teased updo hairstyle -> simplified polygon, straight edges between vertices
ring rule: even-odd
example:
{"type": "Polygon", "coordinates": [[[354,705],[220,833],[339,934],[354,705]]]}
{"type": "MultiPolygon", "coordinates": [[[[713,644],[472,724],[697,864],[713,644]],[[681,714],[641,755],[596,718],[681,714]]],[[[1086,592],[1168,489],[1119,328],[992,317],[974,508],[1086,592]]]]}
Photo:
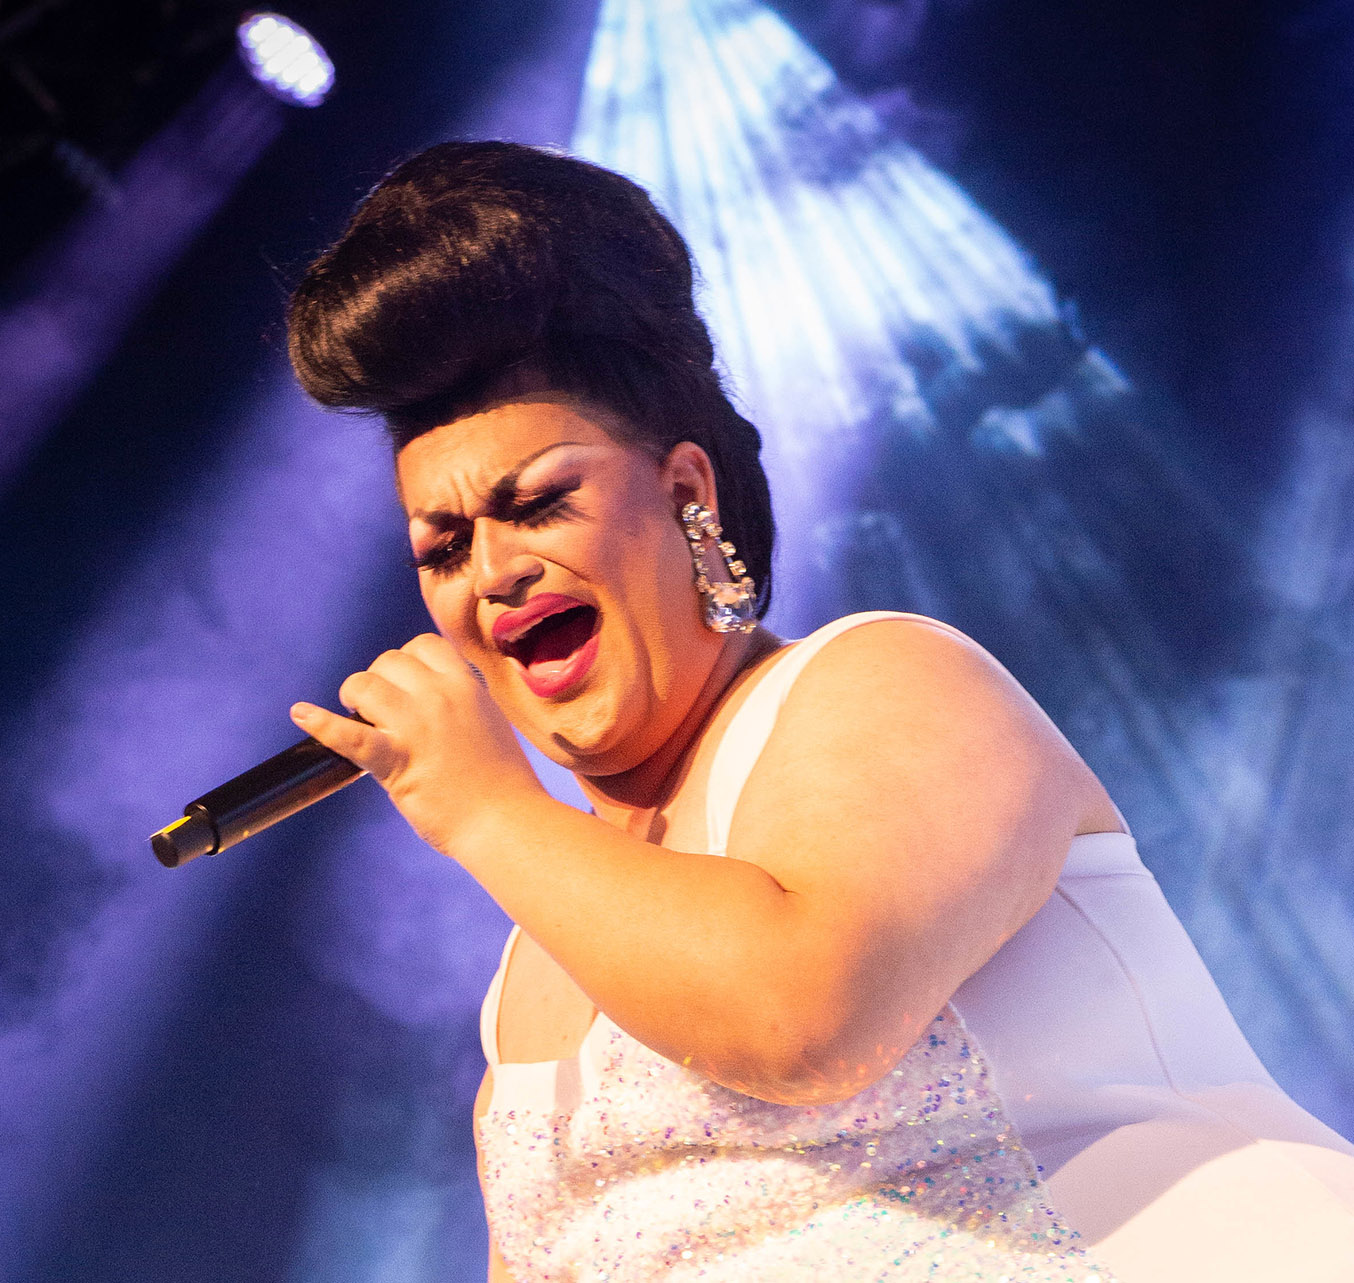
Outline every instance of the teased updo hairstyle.
{"type": "Polygon", "coordinates": [[[303,388],[320,403],[382,415],[397,450],[425,431],[481,409],[514,373],[536,374],[553,390],[582,397],[620,418],[612,435],[661,459],[679,441],[692,441],[707,451],[716,477],[721,523],[758,586],[758,616],[769,606],[774,524],[757,429],[732,407],[714,367],[714,345],[694,306],[692,262],[682,238],[640,187],[617,174],[571,157],[505,142],[450,142],[431,147],[395,168],[359,205],[342,237],[312,264],[291,297],[288,316],[290,357],[303,388]]]}

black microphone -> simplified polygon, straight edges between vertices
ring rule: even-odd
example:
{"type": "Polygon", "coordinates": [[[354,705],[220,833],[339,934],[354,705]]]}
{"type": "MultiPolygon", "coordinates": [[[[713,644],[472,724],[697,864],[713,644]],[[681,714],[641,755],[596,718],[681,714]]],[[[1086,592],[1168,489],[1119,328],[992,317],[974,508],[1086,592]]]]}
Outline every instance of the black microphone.
{"type": "Polygon", "coordinates": [[[205,853],[214,855],[331,794],[360,777],[365,771],[309,736],[185,806],[184,816],[152,835],[150,841],[155,856],[164,867],[175,868],[205,853]]]}

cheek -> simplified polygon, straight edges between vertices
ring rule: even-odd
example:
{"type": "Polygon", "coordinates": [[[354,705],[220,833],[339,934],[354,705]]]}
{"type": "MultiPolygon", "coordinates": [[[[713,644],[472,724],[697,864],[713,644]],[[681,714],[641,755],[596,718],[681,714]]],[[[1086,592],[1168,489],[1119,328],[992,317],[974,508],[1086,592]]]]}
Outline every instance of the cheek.
{"type": "Polygon", "coordinates": [[[677,611],[684,615],[690,612],[695,599],[693,563],[690,548],[684,535],[679,528],[665,533],[665,537],[658,551],[658,574],[665,604],[669,611],[677,611]]]}
{"type": "Polygon", "coordinates": [[[420,590],[428,614],[438,632],[459,648],[464,649],[467,642],[473,640],[474,610],[467,610],[468,594],[456,590],[455,585],[428,575],[420,576],[420,590]]]}
{"type": "Polygon", "coordinates": [[[626,610],[650,651],[650,662],[655,674],[668,674],[677,661],[677,656],[689,654],[691,646],[700,640],[701,620],[697,600],[692,583],[692,565],[685,539],[679,529],[670,533],[661,529],[653,532],[641,558],[637,557],[624,568],[626,610]]]}

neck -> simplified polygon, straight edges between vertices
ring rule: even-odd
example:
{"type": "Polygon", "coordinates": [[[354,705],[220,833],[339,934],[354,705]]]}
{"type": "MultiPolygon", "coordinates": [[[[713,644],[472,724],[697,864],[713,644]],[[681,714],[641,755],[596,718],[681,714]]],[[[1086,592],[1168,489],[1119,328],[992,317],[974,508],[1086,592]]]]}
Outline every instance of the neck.
{"type": "Polygon", "coordinates": [[[715,710],[749,668],[780,645],[780,639],[761,625],[748,634],[731,634],[687,713],[674,731],[652,755],[629,770],[606,776],[578,776],[581,790],[599,817],[621,829],[634,830],[637,825],[647,831],[649,819],[673,796],[685,776],[694,751],[715,710]]]}

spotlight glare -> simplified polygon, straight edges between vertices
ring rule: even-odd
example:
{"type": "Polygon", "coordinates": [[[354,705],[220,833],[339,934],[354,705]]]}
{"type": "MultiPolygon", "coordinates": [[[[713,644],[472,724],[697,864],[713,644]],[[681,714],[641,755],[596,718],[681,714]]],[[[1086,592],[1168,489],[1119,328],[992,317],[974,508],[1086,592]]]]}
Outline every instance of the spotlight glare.
{"type": "Polygon", "coordinates": [[[279,14],[267,12],[251,12],[243,18],[237,30],[239,52],[251,75],[269,92],[283,101],[299,106],[314,107],[323,102],[334,84],[334,69],[332,63],[318,44],[303,28],[279,14]]]}
{"type": "Polygon", "coordinates": [[[281,51],[289,47],[292,42],[291,34],[284,29],[278,29],[256,43],[255,48],[258,57],[266,61],[272,59],[281,51]]]}
{"type": "Polygon", "coordinates": [[[258,47],[267,41],[278,28],[278,23],[270,15],[264,15],[248,26],[242,26],[240,33],[240,38],[252,47],[258,47]]]}

